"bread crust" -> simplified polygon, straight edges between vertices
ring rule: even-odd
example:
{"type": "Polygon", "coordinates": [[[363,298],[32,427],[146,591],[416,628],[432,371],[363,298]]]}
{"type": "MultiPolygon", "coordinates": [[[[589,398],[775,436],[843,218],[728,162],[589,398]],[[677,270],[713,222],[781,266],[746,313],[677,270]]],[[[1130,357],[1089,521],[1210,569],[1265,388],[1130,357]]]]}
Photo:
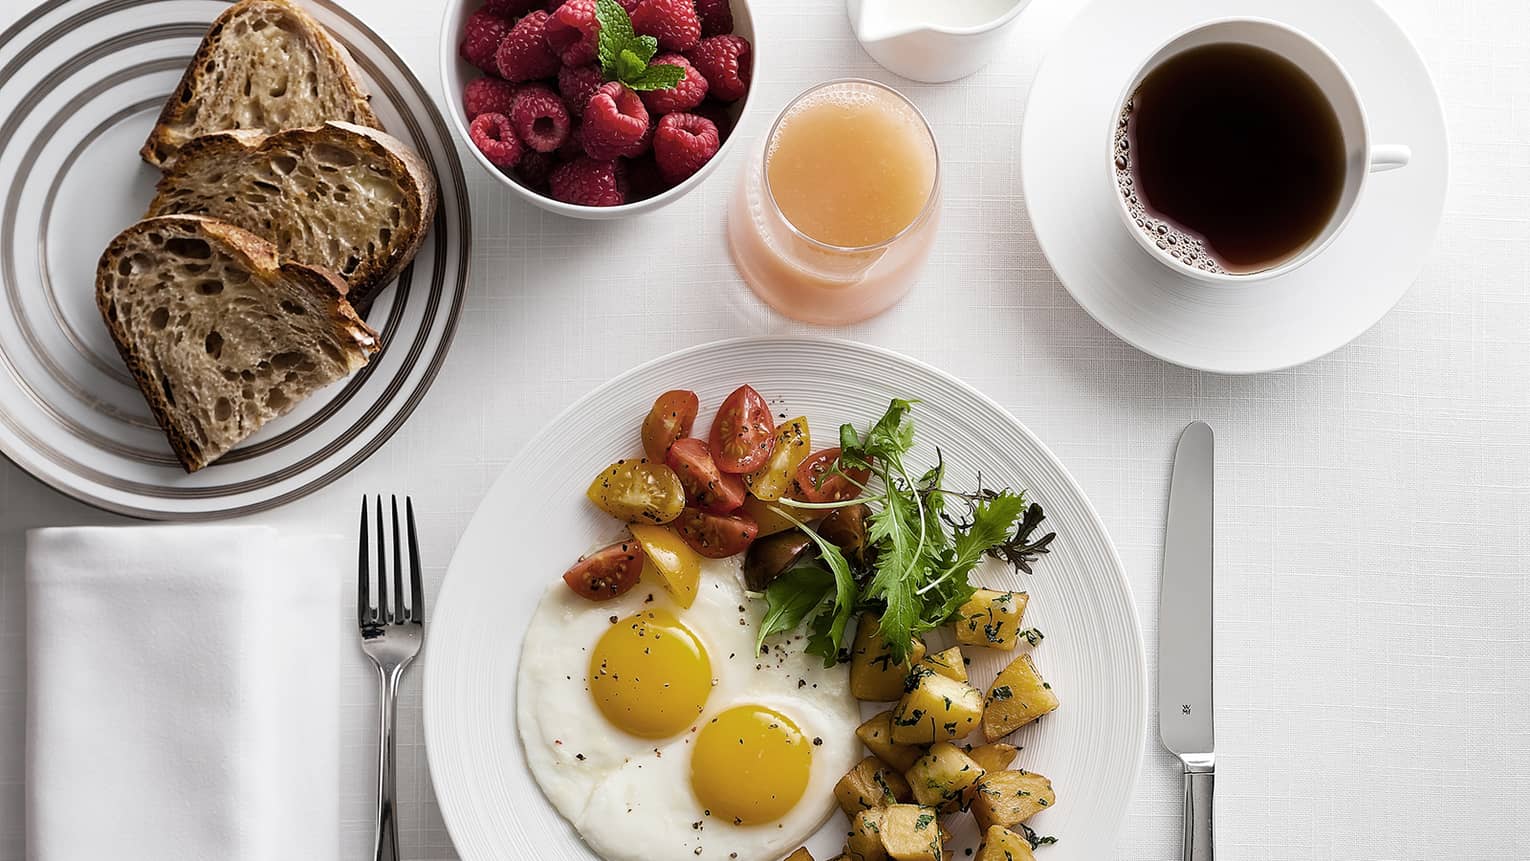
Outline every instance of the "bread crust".
{"type": "Polygon", "coordinates": [[[369,356],[379,350],[378,335],[357,314],[345,298],[346,284],[335,274],[320,268],[280,258],[274,245],[255,234],[222,221],[201,216],[173,215],[144,219],[128,227],[111,242],[99,258],[96,281],[96,303],[121,358],[133,376],[181,464],[189,474],[211,463],[195,444],[179,432],[173,419],[174,409],[165,396],[159,380],[155,379],[144,358],[131,349],[131,335],[116,314],[109,275],[139,235],[155,229],[198,236],[233,254],[248,271],[269,278],[283,276],[308,288],[325,302],[332,328],[350,337],[353,348],[346,356],[350,372],[365,364],[369,356]]]}
{"type": "Polygon", "coordinates": [[[162,168],[171,162],[185,141],[177,141],[172,128],[185,117],[201,88],[204,63],[222,48],[222,36],[229,22],[258,4],[276,5],[302,23],[318,55],[335,67],[336,77],[352,103],[358,119],[365,125],[381,129],[383,125],[370,106],[370,95],[362,82],[359,68],[345,47],[303,9],[288,0],[238,0],[214,20],[188,65],[180,81],[167,99],[151,132],[139,153],[145,162],[162,168]]]}
{"type": "Polygon", "coordinates": [[[366,314],[377,292],[394,280],[415,257],[431,227],[439,200],[436,179],[423,159],[408,145],[383,131],[346,122],[330,121],[320,126],[267,133],[250,130],[232,130],[205,135],[188,141],[180,150],[176,162],[166,168],[145,218],[169,213],[163,194],[177,181],[177,168],[197,160],[237,160],[294,143],[301,145],[322,143],[365,152],[371,159],[387,164],[392,174],[404,179],[399,183],[407,208],[414,215],[415,229],[404,236],[395,236],[385,254],[377,259],[366,260],[345,280],[349,287],[347,298],[359,313],[366,314]]]}

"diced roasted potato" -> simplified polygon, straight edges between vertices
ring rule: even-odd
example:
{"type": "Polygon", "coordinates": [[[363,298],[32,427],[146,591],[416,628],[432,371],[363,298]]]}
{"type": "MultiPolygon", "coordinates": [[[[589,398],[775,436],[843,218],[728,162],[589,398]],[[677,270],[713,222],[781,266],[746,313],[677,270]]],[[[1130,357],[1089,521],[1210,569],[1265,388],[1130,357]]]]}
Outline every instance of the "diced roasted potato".
{"type": "Polygon", "coordinates": [[[1028,599],[1027,593],[978,589],[970,600],[961,606],[953,627],[958,643],[1005,650],[1014,650],[1020,638],[1021,622],[1028,599]]]}
{"type": "Polygon", "coordinates": [[[1038,812],[1055,804],[1055,795],[1049,779],[1039,774],[1016,769],[987,773],[978,785],[970,808],[980,827],[985,831],[995,825],[1009,828],[1028,819],[1038,812]]]}
{"type": "Polygon", "coordinates": [[[1035,861],[1035,857],[1027,840],[1022,836],[999,825],[994,825],[988,828],[978,852],[977,861],[1035,861]]]}
{"type": "Polygon", "coordinates": [[[882,843],[889,857],[895,861],[940,861],[942,854],[941,833],[936,811],[932,808],[909,804],[901,804],[888,807],[883,812],[881,827],[882,843]]]}
{"type": "Polygon", "coordinates": [[[894,803],[910,801],[912,797],[910,789],[903,775],[873,756],[868,756],[843,776],[834,789],[836,799],[846,815],[852,817],[861,810],[884,807],[894,803]]]}
{"type": "Polygon", "coordinates": [[[912,663],[921,660],[926,654],[926,646],[917,640],[912,643],[909,660],[903,663],[895,663],[880,633],[877,616],[867,613],[860,616],[851,652],[850,686],[852,694],[859,700],[885,702],[898,699],[904,693],[904,683],[912,663]]]}
{"type": "Polygon", "coordinates": [[[892,739],[892,710],[886,710],[868,719],[856,729],[857,734],[865,746],[877,757],[900,772],[906,772],[925,752],[921,746],[894,743],[892,739]]]}
{"type": "Polygon", "coordinates": [[[784,861],[815,861],[812,855],[805,847],[801,847],[788,856],[784,861]]]}
{"type": "Polygon", "coordinates": [[[1007,743],[998,742],[974,747],[967,754],[986,771],[1000,771],[1008,768],[1017,754],[1018,748],[1007,743]]]}
{"type": "Polygon", "coordinates": [[[968,681],[968,675],[965,660],[959,648],[954,646],[941,652],[928,654],[920,661],[919,665],[926,666],[935,672],[955,680],[964,682],[968,681]]]}
{"type": "Polygon", "coordinates": [[[942,813],[951,813],[967,807],[984,770],[960,748],[949,742],[939,742],[931,746],[928,754],[916,762],[906,775],[914,799],[923,805],[935,807],[942,813]]]}
{"type": "Polygon", "coordinates": [[[1036,669],[1029,654],[1019,656],[998,674],[984,701],[983,726],[985,740],[992,742],[1058,708],[1058,698],[1036,669]]]}
{"type": "Polygon", "coordinates": [[[983,695],[979,690],[966,683],[937,674],[921,666],[908,675],[908,689],[892,711],[892,738],[894,742],[904,744],[923,744],[963,737],[976,727],[983,714],[983,695]]]}
{"type": "Polygon", "coordinates": [[[881,826],[884,813],[883,807],[860,811],[850,816],[851,828],[844,847],[843,856],[851,861],[886,861],[887,855],[881,840],[881,826]]]}

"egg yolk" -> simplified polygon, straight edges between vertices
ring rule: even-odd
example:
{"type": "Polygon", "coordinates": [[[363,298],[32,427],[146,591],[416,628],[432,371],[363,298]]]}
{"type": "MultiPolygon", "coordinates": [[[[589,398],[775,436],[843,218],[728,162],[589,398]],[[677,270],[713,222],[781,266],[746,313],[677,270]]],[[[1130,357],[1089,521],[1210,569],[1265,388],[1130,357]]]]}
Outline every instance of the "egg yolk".
{"type": "Polygon", "coordinates": [[[662,738],[684,731],[701,713],[713,685],[709,659],[702,642],[669,611],[649,609],[615,623],[601,636],[592,655],[589,670],[589,689],[604,718],[625,732],[644,738],[662,738]]]}
{"type": "Polygon", "coordinates": [[[692,758],[691,783],[700,803],[711,815],[742,825],[770,822],[786,814],[801,799],[809,783],[812,747],[795,723],[777,711],[758,705],[743,705],[722,712],[703,725],[696,740],[692,758]]]}

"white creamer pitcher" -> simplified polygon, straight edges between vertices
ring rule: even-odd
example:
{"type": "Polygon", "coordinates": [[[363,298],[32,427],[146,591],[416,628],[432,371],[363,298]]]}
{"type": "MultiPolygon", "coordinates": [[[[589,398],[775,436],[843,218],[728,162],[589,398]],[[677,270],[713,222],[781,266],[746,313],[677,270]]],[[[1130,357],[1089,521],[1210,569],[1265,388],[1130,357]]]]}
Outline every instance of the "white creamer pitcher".
{"type": "Polygon", "coordinates": [[[912,80],[934,83],[950,81],[969,76],[991,61],[1003,45],[1013,23],[1030,0],[847,0],[848,15],[858,40],[870,56],[889,71],[912,80]]]}

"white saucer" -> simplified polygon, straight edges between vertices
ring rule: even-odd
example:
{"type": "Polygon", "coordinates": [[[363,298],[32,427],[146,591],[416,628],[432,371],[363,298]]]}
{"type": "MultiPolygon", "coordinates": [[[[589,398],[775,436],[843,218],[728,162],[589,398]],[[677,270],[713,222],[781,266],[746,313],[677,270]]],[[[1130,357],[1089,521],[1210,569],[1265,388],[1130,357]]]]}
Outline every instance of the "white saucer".
{"type": "Polygon", "coordinates": [[[1419,54],[1395,22],[1372,0],[1223,0],[1210,9],[1204,0],[1166,0],[1149,4],[1128,0],[1096,0],[1083,8],[1051,49],[1033,84],[1023,125],[1021,166],[1027,207],[1034,230],[1047,259],[1075,300],[1109,331],[1146,353],[1188,367],[1223,373],[1258,373],[1303,364],[1337,349],[1365,332],[1399,301],[1420,270],[1441,217],[1448,178],[1448,149],[1443,115],[1434,86],[1419,54]],[[1114,107],[1127,80],[1152,48],[1196,23],[1222,16],[1268,17],[1306,32],[1337,57],[1356,85],[1370,120],[1372,141],[1409,145],[1413,159],[1405,168],[1372,176],[1349,224],[1328,249],[1297,271],[1246,286],[1205,285],[1182,277],[1148,255],[1129,235],[1115,209],[1115,191],[1106,164],[1114,107]]]}

